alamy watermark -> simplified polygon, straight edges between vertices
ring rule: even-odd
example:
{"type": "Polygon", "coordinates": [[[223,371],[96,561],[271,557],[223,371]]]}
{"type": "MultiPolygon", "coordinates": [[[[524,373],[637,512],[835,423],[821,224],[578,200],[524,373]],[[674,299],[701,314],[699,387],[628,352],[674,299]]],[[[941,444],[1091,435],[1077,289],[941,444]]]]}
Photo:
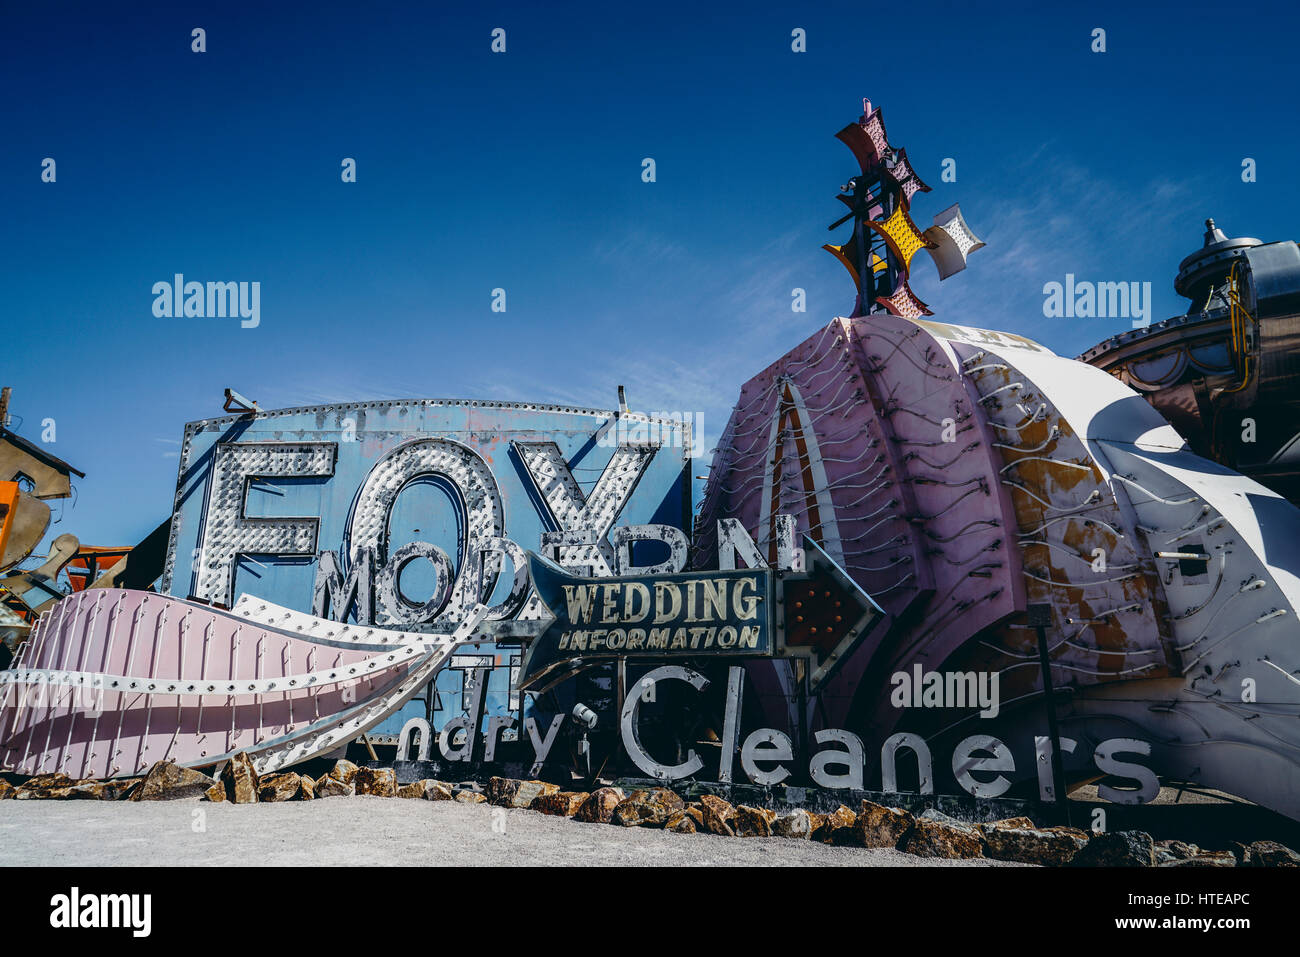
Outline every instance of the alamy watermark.
{"type": "Polygon", "coordinates": [[[51,911],[49,922],[51,927],[59,929],[96,928],[123,928],[131,930],[133,937],[141,938],[150,936],[152,895],[145,893],[102,894],[83,893],[74,885],[67,894],[56,894],[50,899],[51,911]]]}
{"type": "Polygon", "coordinates": [[[152,293],[155,297],[152,314],[159,318],[241,318],[241,328],[256,328],[260,323],[260,282],[211,282],[185,281],[183,274],[175,274],[172,282],[160,281],[153,284],[152,293]]]}
{"type": "Polygon", "coordinates": [[[912,672],[896,672],[891,677],[891,704],[896,708],[950,708],[961,709],[978,707],[982,718],[996,718],[1000,710],[999,672],[926,672],[919,663],[913,665],[912,672]]]}
{"type": "MultiPolygon", "coordinates": [[[[702,433],[702,414],[697,412],[678,412],[657,412],[647,416],[623,414],[615,417],[609,426],[601,431],[597,443],[600,447],[616,447],[624,445],[651,445],[662,448],[681,448],[686,443],[688,434],[698,438],[702,433]]],[[[704,453],[703,442],[692,442],[689,452],[692,458],[700,458],[704,453]]]]}
{"type": "Polygon", "coordinates": [[[1108,282],[1076,281],[1074,274],[1067,272],[1064,283],[1049,280],[1043,287],[1044,300],[1043,315],[1048,318],[1127,318],[1132,320],[1134,328],[1147,327],[1151,320],[1151,282],[1108,282]]]}

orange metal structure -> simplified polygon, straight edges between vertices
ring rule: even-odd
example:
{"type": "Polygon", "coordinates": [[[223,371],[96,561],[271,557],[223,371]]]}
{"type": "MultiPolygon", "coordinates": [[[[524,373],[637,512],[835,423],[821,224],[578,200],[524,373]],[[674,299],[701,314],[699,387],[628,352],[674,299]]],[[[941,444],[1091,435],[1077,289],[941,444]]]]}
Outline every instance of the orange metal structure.
{"type": "Polygon", "coordinates": [[[7,481],[0,481],[0,556],[4,553],[17,503],[19,494],[19,487],[17,482],[7,481]]]}

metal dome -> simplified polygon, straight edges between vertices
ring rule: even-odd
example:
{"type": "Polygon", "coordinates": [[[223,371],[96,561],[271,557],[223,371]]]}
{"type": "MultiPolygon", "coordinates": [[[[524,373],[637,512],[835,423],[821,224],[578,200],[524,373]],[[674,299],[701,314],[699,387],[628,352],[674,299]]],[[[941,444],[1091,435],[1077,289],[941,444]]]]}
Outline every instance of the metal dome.
{"type": "Polygon", "coordinates": [[[1247,248],[1262,245],[1261,241],[1255,238],[1228,238],[1215,224],[1214,219],[1207,219],[1203,247],[1185,258],[1181,263],[1174,283],[1176,292],[1191,301],[1189,313],[1202,311],[1211,291],[1215,286],[1226,280],[1233,260],[1239,258],[1247,248]]]}

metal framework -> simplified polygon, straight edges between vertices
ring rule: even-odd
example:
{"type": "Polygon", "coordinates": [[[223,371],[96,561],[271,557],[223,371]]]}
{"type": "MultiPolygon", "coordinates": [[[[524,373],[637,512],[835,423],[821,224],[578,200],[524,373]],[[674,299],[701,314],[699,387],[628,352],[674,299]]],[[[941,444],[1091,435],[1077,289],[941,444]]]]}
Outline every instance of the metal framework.
{"type": "Polygon", "coordinates": [[[935,217],[934,224],[922,233],[909,214],[916,193],[932,191],[914,171],[904,148],[895,149],[889,143],[881,110],[864,99],[864,113],[857,123],[848,125],[835,135],[851,149],[861,170],[843,185],[837,197],[850,211],[827,228],[833,231],[852,219],[854,232],[844,244],[822,246],[849,269],[859,293],[851,317],[884,312],[907,318],[933,314],[913,293],[907,282],[915,255],[923,248],[932,254],[942,280],[965,268],[967,254],[985,245],[968,228],[956,203],[935,217]]]}

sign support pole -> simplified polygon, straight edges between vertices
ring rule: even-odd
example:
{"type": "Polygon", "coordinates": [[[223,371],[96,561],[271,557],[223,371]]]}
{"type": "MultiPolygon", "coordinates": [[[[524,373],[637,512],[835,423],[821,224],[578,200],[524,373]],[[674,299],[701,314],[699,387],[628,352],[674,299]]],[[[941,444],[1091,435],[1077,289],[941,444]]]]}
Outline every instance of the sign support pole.
{"type": "Polygon", "coordinates": [[[1030,604],[1027,609],[1027,621],[1036,630],[1040,666],[1041,670],[1052,751],[1051,758],[1054,798],[1065,814],[1066,824],[1070,824],[1069,808],[1066,794],[1059,732],[1053,686],[1051,678],[1049,656],[1046,633],[1046,627],[1051,624],[1051,606],[1047,604],[1030,604]]]}

